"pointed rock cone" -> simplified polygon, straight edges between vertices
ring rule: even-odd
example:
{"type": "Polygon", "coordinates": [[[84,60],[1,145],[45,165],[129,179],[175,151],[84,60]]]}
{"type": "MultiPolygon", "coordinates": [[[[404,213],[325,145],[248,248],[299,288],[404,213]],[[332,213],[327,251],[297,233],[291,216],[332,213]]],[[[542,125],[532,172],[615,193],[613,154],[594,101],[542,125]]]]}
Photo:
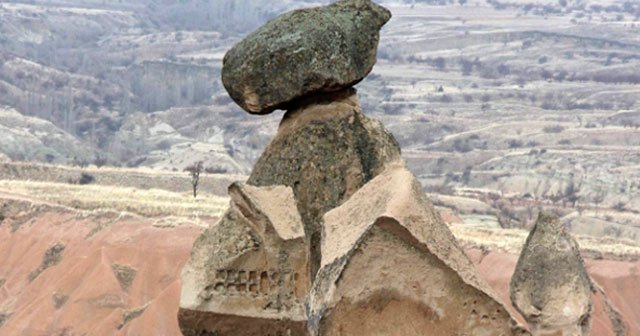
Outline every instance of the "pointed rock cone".
{"type": "Polygon", "coordinates": [[[365,184],[385,169],[387,164],[400,159],[400,149],[398,143],[380,122],[366,117],[360,108],[354,88],[306,100],[298,107],[286,113],[276,135],[257,162],[247,183],[256,186],[285,185],[293,189],[310,248],[310,278],[314,277],[320,263],[320,244],[322,217],[326,212],[341,204],[365,184]]]}
{"type": "Polygon", "coordinates": [[[280,186],[259,188],[235,183],[229,187],[231,206],[220,221],[203,232],[195,242],[191,256],[182,272],[182,288],[178,320],[184,336],[209,335],[306,335],[306,316],[303,304],[309,288],[307,248],[304,239],[304,231],[291,188],[280,186]]]}
{"type": "Polygon", "coordinates": [[[474,335],[478,336],[529,335],[512,317],[488,285],[481,280],[446,225],[440,218],[426,198],[419,182],[399,161],[368,183],[342,205],[326,214],[322,244],[322,263],[309,297],[309,330],[312,335],[333,336],[375,335],[386,336],[438,335],[474,335]]]}
{"type": "Polygon", "coordinates": [[[511,281],[510,296],[515,307],[524,317],[529,324],[533,335],[582,336],[589,334],[592,305],[592,286],[579,251],[577,243],[564,229],[563,225],[557,218],[541,213],[525,244],[511,281]]]}

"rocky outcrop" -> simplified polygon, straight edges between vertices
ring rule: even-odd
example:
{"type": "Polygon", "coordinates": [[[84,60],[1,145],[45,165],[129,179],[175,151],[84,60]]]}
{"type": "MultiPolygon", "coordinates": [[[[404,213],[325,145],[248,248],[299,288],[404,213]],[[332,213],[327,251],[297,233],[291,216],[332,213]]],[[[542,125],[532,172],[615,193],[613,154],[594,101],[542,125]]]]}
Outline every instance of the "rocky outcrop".
{"type": "Polygon", "coordinates": [[[230,207],[219,223],[205,230],[195,242],[191,257],[183,269],[179,319],[182,332],[185,336],[204,335],[215,330],[215,335],[257,335],[264,334],[301,335],[306,328],[306,316],[303,305],[309,287],[307,250],[304,240],[304,232],[301,219],[296,209],[293,193],[290,188],[281,186],[260,188],[235,183],[228,189],[232,199],[230,207]]]}
{"type": "Polygon", "coordinates": [[[280,333],[297,335],[306,334],[306,315],[302,305],[319,266],[321,256],[320,241],[323,215],[346,200],[369,181],[383,171],[388,164],[400,160],[400,150],[392,135],[378,122],[365,117],[360,108],[353,89],[311,98],[305,105],[286,114],[275,137],[257,163],[246,185],[234,184],[229,191],[232,199],[230,208],[221,221],[204,232],[194,245],[192,256],[183,272],[183,288],[179,318],[184,335],[198,335],[202,331],[236,335],[240,325],[245,335],[261,335],[264,330],[280,333]],[[250,292],[253,276],[265,276],[271,290],[268,295],[250,292]],[[287,236],[281,227],[295,228],[295,236],[287,236]],[[236,282],[249,286],[240,295],[236,282]],[[227,294],[229,284],[234,294],[227,294]]]}
{"type": "Polygon", "coordinates": [[[256,164],[247,183],[256,186],[283,185],[291,187],[297,200],[297,206],[303,221],[306,236],[310,244],[311,254],[311,276],[315,275],[320,261],[320,240],[323,215],[346,200],[367,182],[384,170],[386,164],[400,159],[400,150],[396,141],[380,122],[366,117],[361,110],[354,90],[350,89],[336,93],[317,97],[302,107],[286,113],[276,135],[256,164]]]}
{"type": "Polygon", "coordinates": [[[277,108],[288,108],[277,133],[256,164],[245,186],[233,185],[230,189],[232,200],[230,208],[222,220],[205,231],[194,245],[194,251],[183,273],[183,285],[179,316],[181,331],[187,336],[208,334],[225,335],[304,335],[307,331],[307,314],[303,307],[321,259],[322,216],[345,201],[386,168],[388,164],[400,160],[399,144],[380,122],[369,119],[363,114],[352,86],[367,75],[375,63],[379,30],[390,18],[390,12],[368,0],[342,0],[330,5],[291,12],[270,22],[232,48],[225,57],[222,75],[223,82],[231,97],[249,113],[266,114],[277,108]]]}
{"type": "Polygon", "coordinates": [[[224,62],[223,81],[232,98],[250,113],[263,114],[278,108],[288,108],[276,135],[255,165],[246,185],[234,184],[229,190],[232,199],[229,210],[219,222],[206,230],[196,241],[192,255],[184,269],[179,317],[181,330],[185,336],[206,335],[521,335],[529,334],[519,326],[485,283],[479,278],[447,227],[427,200],[418,181],[404,166],[397,141],[379,122],[366,117],[361,110],[353,85],[369,73],[374,63],[379,29],[390,17],[388,11],[367,0],[341,0],[329,6],[292,12],[269,23],[242,41],[227,54],[224,62]],[[407,321],[397,322],[399,315],[407,321]]]}
{"type": "Polygon", "coordinates": [[[592,285],[579,252],[577,243],[565,230],[562,224],[557,218],[541,213],[525,244],[511,281],[510,297],[514,305],[521,313],[529,324],[534,335],[560,335],[565,336],[588,335],[591,323],[590,319],[592,310],[592,285]]]}
{"type": "Polygon", "coordinates": [[[477,276],[470,261],[458,245],[450,231],[426,199],[419,183],[400,161],[362,188],[341,206],[325,214],[324,236],[322,243],[322,267],[316,278],[310,297],[309,329],[313,335],[521,335],[526,334],[497,299],[491,288],[477,276]]]}
{"type": "Polygon", "coordinates": [[[266,114],[278,108],[290,108],[290,103],[299,98],[323,92],[330,92],[349,87],[362,80],[371,70],[376,61],[376,55],[380,28],[392,17],[388,10],[368,0],[341,0],[327,6],[297,10],[285,14],[271,21],[247,37],[235,46],[225,55],[222,72],[222,82],[234,101],[249,113],[258,114],[266,114]]]}

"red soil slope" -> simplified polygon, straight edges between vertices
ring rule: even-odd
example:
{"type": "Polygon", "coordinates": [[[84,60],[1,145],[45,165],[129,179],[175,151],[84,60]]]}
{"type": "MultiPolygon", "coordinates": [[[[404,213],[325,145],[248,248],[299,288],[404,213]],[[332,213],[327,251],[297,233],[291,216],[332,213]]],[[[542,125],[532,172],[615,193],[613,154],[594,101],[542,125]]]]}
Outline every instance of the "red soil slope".
{"type": "MultiPolygon", "coordinates": [[[[615,327],[612,323],[604,301],[607,297],[613,305],[621,314],[627,329],[627,335],[640,335],[640,261],[585,260],[588,272],[599,286],[601,286],[606,294],[606,298],[601,294],[594,295],[594,310],[595,314],[593,318],[592,335],[596,336],[615,336],[615,327]]],[[[517,316],[514,308],[510,305],[509,294],[509,283],[517,262],[518,256],[503,253],[491,252],[484,255],[480,250],[472,249],[467,252],[482,277],[488,281],[500,295],[504,303],[509,305],[517,316]]]]}
{"type": "MultiPolygon", "coordinates": [[[[180,290],[179,273],[190,252],[193,241],[201,229],[193,226],[182,226],[167,228],[154,227],[152,220],[132,217],[122,218],[115,214],[82,215],[75,211],[45,204],[35,205],[22,201],[4,201],[0,199],[0,211],[7,217],[0,224],[0,335],[54,335],[58,336],[85,335],[180,335],[176,317],[180,290]],[[57,259],[55,253],[46,253],[58,243],[65,246],[57,259]],[[135,270],[135,277],[118,273],[118,269],[135,270]],[[43,266],[43,261],[45,266],[40,273],[34,272],[43,266]],[[8,207],[19,210],[6,211],[8,207]]],[[[586,261],[590,272],[625,318],[630,335],[640,335],[640,262],[601,261],[586,261]]],[[[480,272],[508,304],[508,285],[518,256],[499,253],[482,254],[480,250],[469,250],[468,253],[480,272]]],[[[613,327],[604,308],[602,296],[596,296],[596,311],[593,334],[600,336],[613,335],[613,327]]]]}
{"type": "Polygon", "coordinates": [[[5,313],[5,320],[0,329],[0,335],[180,335],[176,318],[180,288],[179,273],[190,252],[192,244],[200,229],[193,227],[157,228],[147,219],[118,219],[116,215],[90,216],[86,218],[73,211],[46,209],[17,227],[25,218],[5,219],[0,228],[0,315],[5,313]],[[43,270],[33,281],[29,279],[42,264],[46,250],[60,242],[65,246],[58,263],[43,270]],[[113,266],[135,271],[135,277],[119,281],[113,266]],[[91,236],[97,224],[105,227],[91,236]]]}

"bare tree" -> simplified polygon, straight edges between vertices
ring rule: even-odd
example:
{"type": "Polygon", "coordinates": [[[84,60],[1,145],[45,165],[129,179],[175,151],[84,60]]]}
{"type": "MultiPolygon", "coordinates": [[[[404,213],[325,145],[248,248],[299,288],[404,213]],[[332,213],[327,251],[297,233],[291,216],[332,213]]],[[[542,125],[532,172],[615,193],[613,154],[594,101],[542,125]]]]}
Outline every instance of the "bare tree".
{"type": "Polygon", "coordinates": [[[199,183],[199,179],[200,175],[203,170],[203,163],[204,162],[200,161],[192,165],[185,168],[185,171],[189,172],[189,173],[191,177],[191,182],[193,190],[193,197],[196,198],[197,196],[197,191],[199,183]]]}
{"type": "Polygon", "coordinates": [[[461,178],[462,178],[462,182],[466,185],[467,185],[470,183],[473,166],[467,166],[464,170],[464,171],[461,178]]]}
{"type": "Polygon", "coordinates": [[[579,192],[580,194],[581,182],[579,186],[575,184],[573,174],[571,174],[571,178],[567,185],[566,184],[562,197],[563,195],[563,206],[565,200],[570,202],[575,209],[577,203],[580,199],[579,192]]]}
{"type": "Polygon", "coordinates": [[[607,191],[603,189],[601,189],[597,191],[597,192],[593,197],[593,201],[596,207],[596,215],[599,207],[606,198],[607,194],[607,191]]]}

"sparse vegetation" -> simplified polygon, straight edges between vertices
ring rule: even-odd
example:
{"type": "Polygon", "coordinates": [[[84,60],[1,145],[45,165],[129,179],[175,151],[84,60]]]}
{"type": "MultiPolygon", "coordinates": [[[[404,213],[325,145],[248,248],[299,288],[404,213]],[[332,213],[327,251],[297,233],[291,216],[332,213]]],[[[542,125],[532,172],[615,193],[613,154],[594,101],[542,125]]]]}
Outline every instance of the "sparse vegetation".
{"type": "Polygon", "coordinates": [[[84,210],[93,210],[102,209],[128,212],[149,217],[174,216],[181,217],[189,217],[206,216],[215,217],[220,215],[226,205],[226,198],[209,195],[201,195],[197,200],[184,194],[157,189],[143,190],[127,187],[92,185],[83,186],[57,183],[7,180],[0,180],[0,190],[7,191],[84,210]]]}
{"type": "Polygon", "coordinates": [[[79,177],[75,178],[70,178],[66,181],[70,184],[85,185],[86,185],[90,184],[94,182],[95,182],[95,178],[93,175],[86,173],[81,173],[79,177]]]}
{"type": "Polygon", "coordinates": [[[524,146],[524,144],[521,140],[515,139],[510,139],[512,140],[508,140],[508,144],[509,148],[516,149],[516,148],[520,148],[524,146]]]}
{"type": "Polygon", "coordinates": [[[453,102],[453,98],[451,96],[444,94],[446,95],[442,95],[439,100],[442,103],[448,103],[446,104],[453,102]]]}
{"type": "Polygon", "coordinates": [[[69,297],[69,296],[64,294],[58,293],[54,293],[52,296],[53,304],[54,302],[54,307],[55,309],[59,309],[68,301],[69,297]]]}
{"type": "Polygon", "coordinates": [[[119,330],[123,328],[126,324],[135,319],[139,317],[144,313],[148,306],[148,304],[138,308],[127,310],[123,313],[123,322],[119,325],[117,329],[119,330]]]}
{"type": "Polygon", "coordinates": [[[468,140],[459,139],[455,139],[453,143],[453,149],[458,152],[465,153],[472,151],[473,149],[470,144],[468,140]]]}
{"type": "Polygon", "coordinates": [[[126,265],[117,264],[113,264],[112,267],[113,272],[119,283],[121,287],[124,291],[128,291],[132,284],[136,276],[137,272],[135,269],[130,266],[126,265]]]}
{"type": "Polygon", "coordinates": [[[563,139],[557,142],[559,143],[557,144],[567,146],[572,144],[571,140],[567,139],[563,139]]]}
{"type": "Polygon", "coordinates": [[[0,312],[0,329],[6,321],[11,317],[11,314],[9,313],[0,312]]]}
{"type": "Polygon", "coordinates": [[[548,126],[543,128],[543,131],[546,133],[561,133],[566,129],[562,126],[560,125],[556,125],[554,126],[548,126]]]}
{"type": "Polygon", "coordinates": [[[624,202],[617,202],[613,207],[614,210],[621,212],[626,211],[626,203],[624,202]]]}
{"type": "Polygon", "coordinates": [[[224,174],[228,173],[227,169],[220,167],[208,167],[204,169],[207,174],[224,174]]]}
{"type": "Polygon", "coordinates": [[[462,183],[466,185],[470,183],[471,179],[471,175],[473,168],[472,166],[467,166],[464,171],[461,178],[462,179],[462,183]]]}
{"type": "Polygon", "coordinates": [[[198,187],[200,178],[200,175],[203,170],[203,163],[204,162],[200,161],[186,168],[185,171],[189,172],[189,173],[191,177],[191,181],[193,192],[193,197],[196,198],[197,196],[198,187]]]}
{"type": "Polygon", "coordinates": [[[86,173],[82,173],[80,179],[78,180],[78,184],[83,185],[85,185],[93,183],[95,180],[95,178],[91,175],[86,173]]]}
{"type": "Polygon", "coordinates": [[[600,190],[598,191],[597,191],[592,200],[596,207],[596,215],[597,213],[597,209],[600,205],[606,199],[607,193],[605,190],[600,190]]]}
{"type": "Polygon", "coordinates": [[[580,193],[579,187],[576,186],[573,180],[574,179],[571,179],[565,188],[564,193],[564,199],[565,199],[571,203],[574,208],[576,207],[576,203],[580,198],[578,194],[580,193]]]}
{"type": "Polygon", "coordinates": [[[97,167],[99,168],[106,165],[108,163],[107,159],[99,156],[94,160],[93,164],[97,167]]]}
{"type": "Polygon", "coordinates": [[[62,254],[65,248],[65,244],[61,242],[57,242],[57,243],[47,249],[43,257],[42,262],[38,269],[34,270],[29,274],[28,278],[30,282],[34,281],[39,275],[47,269],[58,264],[62,259],[62,254]]]}

